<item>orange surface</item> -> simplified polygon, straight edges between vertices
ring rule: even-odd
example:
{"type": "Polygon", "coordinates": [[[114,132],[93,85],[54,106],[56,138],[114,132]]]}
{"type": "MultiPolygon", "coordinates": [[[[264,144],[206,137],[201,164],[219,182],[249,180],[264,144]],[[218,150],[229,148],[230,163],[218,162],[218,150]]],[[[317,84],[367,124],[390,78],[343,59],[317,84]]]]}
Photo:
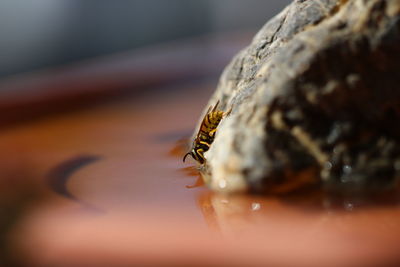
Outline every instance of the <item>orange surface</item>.
{"type": "Polygon", "coordinates": [[[212,82],[165,88],[156,93],[133,97],[92,108],[50,116],[5,128],[0,133],[0,158],[3,163],[2,174],[38,181],[48,195],[45,201],[25,214],[12,231],[12,241],[22,261],[41,266],[114,266],[118,265],[191,266],[197,265],[234,266],[287,265],[298,266],[363,266],[399,262],[398,248],[400,244],[400,210],[396,200],[381,204],[360,205],[356,200],[345,200],[342,205],[335,205],[317,193],[310,193],[308,197],[232,196],[214,194],[203,186],[189,188],[199,182],[193,161],[182,163],[183,152],[177,142],[191,133],[201,111],[216,83],[212,82]]]}

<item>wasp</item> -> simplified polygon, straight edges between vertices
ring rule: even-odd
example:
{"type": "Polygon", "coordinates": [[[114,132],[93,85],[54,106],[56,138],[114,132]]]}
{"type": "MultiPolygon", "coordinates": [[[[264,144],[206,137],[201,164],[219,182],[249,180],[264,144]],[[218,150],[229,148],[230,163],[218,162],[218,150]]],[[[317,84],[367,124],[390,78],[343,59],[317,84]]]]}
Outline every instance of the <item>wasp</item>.
{"type": "Polygon", "coordinates": [[[219,102],[218,100],[214,107],[210,106],[200,125],[199,130],[193,142],[191,150],[183,156],[183,163],[188,155],[190,155],[197,161],[202,165],[205,161],[204,154],[210,147],[214,139],[217,128],[219,124],[223,118],[229,115],[232,109],[227,112],[222,111],[217,109],[219,102]]]}

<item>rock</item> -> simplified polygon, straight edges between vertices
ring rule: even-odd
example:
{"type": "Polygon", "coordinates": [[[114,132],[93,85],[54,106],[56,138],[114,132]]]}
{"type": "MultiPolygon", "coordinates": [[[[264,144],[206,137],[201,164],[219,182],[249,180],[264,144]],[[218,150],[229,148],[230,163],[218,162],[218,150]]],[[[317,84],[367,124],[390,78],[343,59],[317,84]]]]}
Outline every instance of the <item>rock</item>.
{"type": "Polygon", "coordinates": [[[232,108],[232,113],[222,121],[218,127],[214,142],[205,154],[206,162],[201,168],[204,179],[213,191],[234,192],[249,190],[255,192],[287,192],[309,183],[319,183],[324,187],[342,192],[365,192],[394,187],[400,175],[400,0],[357,0],[349,1],[323,0],[315,1],[297,0],[272,19],[258,32],[249,46],[238,54],[226,68],[220,80],[218,87],[205,108],[203,116],[208,108],[220,100],[220,109],[225,110],[232,108]]]}

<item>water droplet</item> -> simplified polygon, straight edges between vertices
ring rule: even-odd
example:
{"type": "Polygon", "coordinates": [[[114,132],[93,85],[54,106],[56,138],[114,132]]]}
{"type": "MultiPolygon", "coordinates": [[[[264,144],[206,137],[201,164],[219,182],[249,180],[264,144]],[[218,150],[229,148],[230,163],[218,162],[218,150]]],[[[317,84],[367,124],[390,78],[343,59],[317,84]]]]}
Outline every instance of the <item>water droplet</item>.
{"type": "Polygon", "coordinates": [[[226,180],[220,180],[218,184],[218,186],[222,189],[224,189],[226,186],[226,180]]]}
{"type": "Polygon", "coordinates": [[[222,199],[220,202],[223,204],[227,204],[230,202],[226,199],[222,199]]]}
{"type": "Polygon", "coordinates": [[[253,202],[251,205],[251,209],[252,211],[256,211],[260,210],[261,206],[261,204],[256,202],[253,202]]]}

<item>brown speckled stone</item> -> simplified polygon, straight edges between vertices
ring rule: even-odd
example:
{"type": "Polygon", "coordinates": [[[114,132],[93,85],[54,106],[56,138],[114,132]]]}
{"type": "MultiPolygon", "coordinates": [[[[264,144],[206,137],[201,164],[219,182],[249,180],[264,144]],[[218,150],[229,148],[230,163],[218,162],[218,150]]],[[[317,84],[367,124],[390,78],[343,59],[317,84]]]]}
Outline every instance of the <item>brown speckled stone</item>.
{"type": "Polygon", "coordinates": [[[360,192],[393,187],[400,175],[400,0],[367,0],[339,1],[335,0],[299,1],[294,2],[266,24],[257,34],[250,45],[236,56],[224,71],[217,89],[205,109],[220,99],[220,108],[226,110],[232,107],[232,114],[223,120],[218,128],[215,140],[205,155],[207,162],[201,169],[206,182],[213,190],[227,192],[249,190],[259,192],[287,192],[307,182],[319,182],[326,187],[344,192],[360,192]]]}

